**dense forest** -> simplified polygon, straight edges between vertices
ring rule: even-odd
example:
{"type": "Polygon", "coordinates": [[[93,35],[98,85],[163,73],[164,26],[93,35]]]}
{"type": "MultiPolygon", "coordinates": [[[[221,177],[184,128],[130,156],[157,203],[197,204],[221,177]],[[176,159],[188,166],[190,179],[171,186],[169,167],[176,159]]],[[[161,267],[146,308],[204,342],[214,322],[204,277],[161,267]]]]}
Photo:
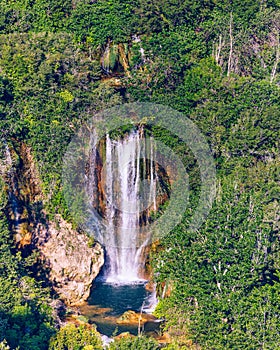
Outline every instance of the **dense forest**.
{"type": "MultiPolygon", "coordinates": [[[[190,0],[70,0],[0,0],[0,128],[1,132],[0,195],[0,349],[41,350],[78,349],[102,349],[101,341],[94,327],[68,325],[61,327],[53,306],[55,298],[51,286],[36,267],[37,251],[16,244],[14,223],[10,213],[12,200],[9,191],[12,176],[20,169],[22,148],[29,149],[34,160],[42,188],[42,201],[26,200],[26,222],[53,220],[57,214],[75,226],[61,191],[61,170],[62,158],[75,131],[94,113],[121,104],[133,102],[151,102],[169,106],[182,113],[196,124],[207,139],[216,164],[217,178],[217,194],[209,216],[197,231],[187,230],[192,210],[187,210],[181,223],[159,242],[160,248],[152,255],[153,277],[158,286],[165,286],[169,295],[161,299],[154,314],[165,320],[164,327],[173,340],[166,349],[278,349],[280,344],[280,247],[279,243],[280,195],[280,157],[279,152],[280,118],[280,2],[276,0],[240,1],[190,0]]],[[[150,338],[138,337],[115,341],[109,349],[159,349],[157,342],[150,338]]],[[[195,207],[199,183],[195,161],[189,160],[187,166],[192,178],[190,200],[195,207]]],[[[181,154],[180,144],[158,130],[159,137],[181,154]]]]}

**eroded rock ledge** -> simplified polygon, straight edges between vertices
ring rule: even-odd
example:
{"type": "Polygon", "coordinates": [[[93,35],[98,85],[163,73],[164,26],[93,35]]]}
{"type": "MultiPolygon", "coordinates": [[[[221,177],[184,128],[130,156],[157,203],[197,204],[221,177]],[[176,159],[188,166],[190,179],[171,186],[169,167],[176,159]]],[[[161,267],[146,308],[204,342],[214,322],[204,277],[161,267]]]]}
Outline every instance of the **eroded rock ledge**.
{"type": "Polygon", "coordinates": [[[67,222],[59,215],[55,215],[54,219],[48,220],[44,207],[44,199],[40,178],[32,154],[31,149],[24,144],[19,144],[17,150],[8,148],[5,162],[7,166],[0,168],[0,175],[6,180],[7,192],[9,198],[6,212],[9,219],[11,232],[14,237],[17,248],[22,251],[24,256],[29,256],[33,251],[37,251],[40,258],[34,269],[44,274],[44,279],[51,282],[52,287],[66,304],[71,305],[83,302],[88,298],[93,281],[104,263],[104,252],[100,244],[94,242],[84,233],[80,233],[73,229],[71,224],[67,222]]]}
{"type": "Polygon", "coordinates": [[[92,244],[86,234],[78,233],[72,229],[71,225],[65,221],[57,214],[54,222],[49,222],[48,233],[49,238],[39,249],[42,254],[43,263],[49,270],[49,278],[53,285],[54,290],[64,299],[67,304],[71,305],[83,302],[89,297],[91,285],[98,274],[104,263],[104,253],[103,249],[99,243],[92,244]]]}

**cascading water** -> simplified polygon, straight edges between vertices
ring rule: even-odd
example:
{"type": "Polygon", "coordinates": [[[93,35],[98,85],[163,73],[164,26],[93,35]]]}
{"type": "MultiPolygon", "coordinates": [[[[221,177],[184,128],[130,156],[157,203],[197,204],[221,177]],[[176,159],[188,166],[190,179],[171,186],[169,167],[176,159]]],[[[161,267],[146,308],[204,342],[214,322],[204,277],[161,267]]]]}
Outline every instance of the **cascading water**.
{"type": "MultiPolygon", "coordinates": [[[[99,193],[99,208],[106,220],[106,228],[102,232],[98,238],[105,247],[107,260],[106,265],[105,277],[106,281],[125,283],[139,280],[139,270],[143,264],[143,255],[144,249],[150,238],[148,233],[141,229],[149,219],[149,213],[157,209],[156,200],[157,184],[158,180],[154,160],[154,143],[152,138],[145,137],[143,129],[139,128],[131,131],[123,137],[116,140],[112,138],[107,134],[102,146],[107,149],[103,153],[103,157],[93,154],[91,158],[92,167],[97,159],[103,158],[101,167],[95,164],[94,169],[98,173],[95,177],[99,183],[97,186],[97,191],[102,192],[102,197],[99,193]],[[100,205],[100,200],[101,196],[103,201],[103,205],[100,205]]],[[[99,150],[100,155],[103,152],[99,150]]],[[[93,180],[90,185],[94,184],[93,180]]]]}
{"type": "MultiPolygon", "coordinates": [[[[107,281],[120,281],[125,282],[139,280],[138,276],[141,254],[145,244],[140,238],[141,233],[140,224],[140,217],[142,212],[147,204],[145,196],[148,194],[150,203],[155,203],[155,199],[156,177],[154,176],[152,148],[150,151],[149,158],[149,167],[148,172],[153,175],[149,178],[148,189],[144,184],[145,189],[143,194],[143,182],[141,176],[140,162],[147,159],[146,146],[145,142],[141,142],[141,136],[139,130],[132,132],[122,140],[112,141],[108,134],[106,138],[106,195],[107,199],[106,214],[108,225],[104,243],[109,261],[109,266],[106,277],[107,281]]],[[[143,165],[142,171],[147,171],[143,165]]]]}
{"type": "MultiPolygon", "coordinates": [[[[88,218],[86,224],[95,235],[96,239],[104,246],[106,259],[102,273],[95,282],[87,306],[82,310],[83,314],[96,324],[99,331],[108,336],[112,336],[118,326],[118,332],[129,332],[135,335],[139,333],[139,325],[131,324],[118,324],[119,317],[129,310],[139,313],[149,313],[153,311],[157,303],[156,291],[151,292],[147,287],[145,264],[152,240],[151,228],[154,224],[153,217],[160,205],[168,199],[170,182],[169,175],[162,166],[162,160],[158,145],[153,137],[148,137],[149,131],[139,126],[122,135],[116,137],[111,134],[107,134],[97,142],[97,136],[92,132],[90,150],[86,165],[86,182],[87,200],[91,204],[87,208],[88,218]]],[[[146,322],[143,331],[148,332],[158,329],[159,324],[153,320],[146,322]]]]}

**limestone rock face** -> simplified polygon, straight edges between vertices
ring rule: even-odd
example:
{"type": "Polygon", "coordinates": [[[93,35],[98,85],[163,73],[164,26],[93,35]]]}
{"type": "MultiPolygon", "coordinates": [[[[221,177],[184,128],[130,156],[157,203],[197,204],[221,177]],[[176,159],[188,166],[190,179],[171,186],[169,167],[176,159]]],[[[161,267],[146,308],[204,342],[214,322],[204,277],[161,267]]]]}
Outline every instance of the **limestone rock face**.
{"type": "Polygon", "coordinates": [[[67,223],[60,215],[56,215],[53,221],[48,220],[44,205],[46,199],[42,191],[42,187],[31,149],[24,144],[19,144],[17,149],[6,148],[5,160],[0,161],[0,176],[4,178],[7,185],[8,202],[6,210],[11,224],[11,231],[14,236],[17,249],[21,250],[24,256],[29,256],[34,250],[40,254],[40,260],[33,267],[45,276],[46,282],[50,281],[53,288],[67,304],[80,303],[88,298],[92,283],[104,263],[104,253],[102,247],[97,243],[93,244],[86,234],[80,233],[73,229],[71,224],[67,223]]]}
{"type": "Polygon", "coordinates": [[[54,222],[50,222],[48,229],[48,240],[39,249],[41,252],[45,267],[47,264],[49,271],[49,278],[52,282],[55,290],[67,304],[71,305],[83,302],[89,297],[91,285],[104,263],[104,253],[103,249],[99,243],[90,244],[89,239],[86,234],[78,233],[72,229],[71,225],[65,221],[57,214],[54,222]]]}

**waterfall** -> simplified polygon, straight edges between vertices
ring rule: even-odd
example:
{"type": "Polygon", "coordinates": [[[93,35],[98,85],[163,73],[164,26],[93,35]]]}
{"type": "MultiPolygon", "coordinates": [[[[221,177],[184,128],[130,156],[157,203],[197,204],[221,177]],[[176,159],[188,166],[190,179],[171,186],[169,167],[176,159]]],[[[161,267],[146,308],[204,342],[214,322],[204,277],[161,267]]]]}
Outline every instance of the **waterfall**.
{"type": "Polygon", "coordinates": [[[156,307],[158,303],[157,293],[155,287],[153,291],[150,295],[149,298],[146,299],[143,307],[143,311],[146,313],[152,313],[154,312],[156,307]]]}
{"type": "MultiPolygon", "coordinates": [[[[107,134],[102,146],[106,148],[106,151],[98,150],[104,155],[102,161],[102,166],[95,166],[95,171],[100,172],[96,177],[101,184],[96,189],[104,192],[98,199],[102,198],[105,203],[99,206],[103,216],[106,220],[106,228],[99,238],[105,249],[107,258],[105,275],[106,281],[113,282],[130,282],[140,280],[139,275],[139,270],[143,264],[143,255],[144,249],[150,237],[146,230],[142,230],[141,226],[147,222],[150,210],[156,210],[156,190],[158,181],[154,163],[154,147],[152,138],[146,138],[142,129],[138,128],[137,130],[133,130],[121,138],[114,140],[107,134]]],[[[97,159],[96,155],[92,155],[92,159],[97,159]]]]}
{"type": "MultiPolygon", "coordinates": [[[[145,151],[145,142],[140,142],[140,131],[133,131],[122,140],[112,141],[108,134],[106,138],[106,195],[107,199],[106,216],[108,223],[105,241],[104,243],[109,260],[109,266],[107,274],[107,280],[112,281],[133,281],[138,280],[138,272],[143,245],[139,243],[140,241],[139,233],[141,212],[145,203],[145,199],[141,194],[140,187],[141,185],[140,160],[146,160],[148,156],[145,151]]],[[[151,177],[149,195],[152,199],[154,204],[155,182],[151,177]]],[[[150,166],[152,166],[152,154],[150,154],[150,166]]],[[[149,169],[150,174],[154,171],[149,169]]]]}

